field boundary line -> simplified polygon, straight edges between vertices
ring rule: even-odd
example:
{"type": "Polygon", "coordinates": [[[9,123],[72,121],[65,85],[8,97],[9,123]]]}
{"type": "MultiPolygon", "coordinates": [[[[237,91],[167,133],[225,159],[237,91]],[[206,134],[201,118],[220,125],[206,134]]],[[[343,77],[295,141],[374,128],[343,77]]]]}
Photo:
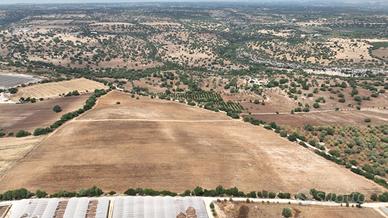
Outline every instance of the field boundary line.
{"type": "Polygon", "coordinates": [[[71,121],[74,122],[99,122],[118,121],[127,121],[131,122],[132,121],[137,122],[135,121],[142,122],[166,122],[189,123],[200,123],[219,122],[236,122],[240,120],[231,120],[233,119],[227,120],[229,119],[223,120],[186,120],[162,119],[139,119],[133,118],[135,119],[128,118],[124,118],[122,119],[78,119],[71,121]]]}

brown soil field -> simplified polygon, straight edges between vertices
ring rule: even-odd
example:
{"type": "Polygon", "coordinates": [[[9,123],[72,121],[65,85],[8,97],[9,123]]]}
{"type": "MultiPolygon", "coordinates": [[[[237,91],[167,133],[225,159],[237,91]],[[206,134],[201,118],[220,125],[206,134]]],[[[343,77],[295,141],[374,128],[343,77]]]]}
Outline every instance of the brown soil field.
{"type": "Polygon", "coordinates": [[[371,55],[372,53],[372,56],[376,57],[385,61],[388,61],[388,48],[380,48],[378,49],[372,50],[371,55]]]}
{"type": "Polygon", "coordinates": [[[72,91],[77,90],[81,93],[91,92],[97,89],[105,89],[106,87],[104,84],[94,81],[83,78],[79,78],[81,79],[76,79],[65,81],[47,83],[34,85],[21,88],[20,87],[19,91],[11,98],[16,101],[22,97],[26,98],[27,97],[34,97],[38,99],[41,98],[49,98],[58,97],[59,95],[66,94],[72,91]]]}
{"type": "Polygon", "coordinates": [[[295,193],[313,188],[338,193],[349,193],[355,191],[364,193],[381,192],[384,188],[333,163],[296,144],[279,137],[276,133],[257,126],[250,125],[239,120],[232,120],[225,115],[173,102],[154,100],[144,97],[137,100],[124,93],[113,91],[99,100],[96,107],[77,119],[67,123],[47,138],[26,157],[6,173],[0,183],[0,191],[21,187],[33,190],[40,188],[50,192],[61,190],[75,190],[96,185],[105,190],[123,191],[131,187],[145,187],[157,189],[163,189],[180,192],[198,186],[213,188],[220,184],[226,187],[235,186],[244,191],[259,190],[286,191],[295,193]]]}
{"type": "Polygon", "coordinates": [[[0,138],[0,177],[4,172],[4,171],[11,167],[14,163],[22,158],[32,149],[44,138],[42,137],[29,137],[19,138],[9,137],[7,138],[0,138]]]}
{"type": "Polygon", "coordinates": [[[301,113],[293,114],[255,114],[254,117],[261,120],[268,122],[274,122],[280,125],[286,125],[294,127],[303,127],[305,124],[316,125],[318,126],[323,125],[382,125],[388,123],[388,110],[359,111],[353,110],[351,111],[340,111],[318,112],[301,113]],[[372,122],[368,123],[364,122],[364,118],[370,118],[372,122]]]}
{"type": "Polygon", "coordinates": [[[283,208],[292,208],[293,217],[305,218],[306,217],[333,218],[366,218],[364,217],[373,218],[382,218],[383,216],[375,210],[371,208],[332,207],[328,206],[302,205],[274,204],[250,203],[234,202],[217,202],[218,210],[218,217],[223,218],[255,218],[259,217],[262,218],[283,217],[282,212],[283,208]]]}
{"type": "Polygon", "coordinates": [[[5,132],[15,132],[19,130],[23,130],[32,131],[36,128],[42,127],[46,127],[50,125],[60,118],[64,114],[76,110],[82,107],[89,96],[89,93],[84,95],[65,97],[50,99],[34,103],[22,104],[0,104],[0,129],[4,129],[5,132]],[[52,110],[55,105],[59,105],[62,109],[62,112],[56,113],[52,110]]]}

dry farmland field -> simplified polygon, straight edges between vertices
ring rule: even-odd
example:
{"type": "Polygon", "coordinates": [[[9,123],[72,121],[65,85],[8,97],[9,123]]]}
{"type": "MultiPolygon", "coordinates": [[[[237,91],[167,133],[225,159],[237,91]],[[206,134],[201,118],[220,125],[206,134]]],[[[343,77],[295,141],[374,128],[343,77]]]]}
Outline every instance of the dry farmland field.
{"type": "Polygon", "coordinates": [[[245,191],[262,189],[295,193],[313,188],[339,193],[347,193],[357,191],[368,194],[385,190],[371,181],[352,173],[348,170],[324,159],[299,145],[290,142],[280,137],[271,131],[232,119],[223,114],[188,106],[174,102],[158,100],[142,97],[138,100],[118,91],[113,91],[100,99],[95,108],[74,120],[70,121],[42,141],[36,148],[9,170],[5,174],[0,183],[1,190],[23,187],[33,190],[40,188],[50,192],[61,190],[75,190],[96,185],[105,190],[123,191],[130,187],[146,187],[180,192],[198,186],[213,188],[220,184],[226,187],[235,186],[245,191]]]}
{"type": "Polygon", "coordinates": [[[81,93],[85,93],[94,91],[96,89],[105,89],[106,87],[101,83],[90,80],[83,78],[75,79],[67,81],[53,82],[34,85],[21,88],[19,90],[16,94],[11,97],[16,101],[22,97],[27,98],[27,97],[39,99],[40,98],[50,98],[57,97],[60,95],[64,95],[72,91],[76,90],[81,93]]]}
{"type": "Polygon", "coordinates": [[[218,210],[218,217],[223,218],[238,218],[242,217],[247,218],[253,218],[258,217],[263,218],[282,217],[282,208],[290,208],[292,211],[293,217],[309,217],[330,218],[334,217],[339,218],[366,218],[364,217],[373,218],[377,218],[384,217],[375,210],[371,208],[364,208],[356,209],[344,207],[330,207],[297,205],[271,204],[252,203],[230,202],[217,202],[218,210]]]}
{"type": "Polygon", "coordinates": [[[0,138],[0,172],[1,176],[3,174],[5,170],[9,169],[13,164],[22,158],[38,144],[43,138],[44,137],[28,137],[24,138],[0,138]]]}
{"type": "Polygon", "coordinates": [[[15,132],[19,130],[23,130],[32,131],[36,128],[40,128],[49,126],[57,120],[64,114],[81,108],[87,99],[90,94],[86,94],[78,96],[73,96],[50,99],[34,103],[22,104],[0,104],[0,129],[2,129],[7,133],[11,132],[15,132]],[[62,109],[62,111],[58,113],[53,112],[53,107],[58,104],[62,109]]]}

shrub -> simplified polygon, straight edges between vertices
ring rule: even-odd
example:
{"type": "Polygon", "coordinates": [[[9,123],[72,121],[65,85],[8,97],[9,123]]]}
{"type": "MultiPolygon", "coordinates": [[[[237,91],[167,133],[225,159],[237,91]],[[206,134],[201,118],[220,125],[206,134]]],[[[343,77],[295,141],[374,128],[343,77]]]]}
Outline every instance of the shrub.
{"type": "Polygon", "coordinates": [[[198,196],[202,196],[204,193],[203,188],[198,186],[193,190],[193,195],[198,196]]]}
{"type": "Polygon", "coordinates": [[[123,193],[130,196],[135,196],[137,193],[135,189],[130,188],[129,190],[128,188],[128,190],[123,193]]]}
{"type": "Polygon", "coordinates": [[[301,200],[307,200],[307,196],[303,193],[299,193],[297,194],[296,194],[295,198],[301,200]]]}
{"type": "Polygon", "coordinates": [[[283,137],[287,137],[287,132],[283,130],[284,131],[280,131],[280,136],[283,137]]]}
{"type": "Polygon", "coordinates": [[[282,216],[286,217],[287,218],[291,217],[292,215],[292,210],[289,208],[283,208],[282,212],[282,216]]]}
{"type": "Polygon", "coordinates": [[[64,197],[68,198],[70,197],[74,197],[78,194],[75,192],[60,191],[55,193],[49,196],[52,197],[57,197],[55,198],[64,197]]]}
{"type": "Polygon", "coordinates": [[[99,188],[95,186],[91,187],[93,188],[86,189],[82,189],[78,192],[77,196],[82,197],[94,197],[101,196],[103,193],[103,191],[99,188]]]}
{"type": "Polygon", "coordinates": [[[388,202],[388,192],[384,192],[384,193],[378,196],[378,200],[381,202],[388,202]]]}
{"type": "Polygon", "coordinates": [[[30,135],[32,134],[27,131],[23,130],[19,130],[16,134],[15,136],[19,138],[20,137],[25,137],[30,135]]]}
{"type": "Polygon", "coordinates": [[[268,195],[268,197],[273,199],[274,198],[276,197],[276,193],[272,192],[269,192],[268,195]]]}
{"type": "Polygon", "coordinates": [[[44,191],[40,190],[37,190],[35,194],[36,197],[39,198],[43,198],[47,197],[48,194],[44,191]]]}
{"type": "Polygon", "coordinates": [[[313,197],[316,200],[321,201],[325,200],[325,196],[326,196],[325,192],[316,190],[317,189],[312,189],[311,188],[310,193],[313,197]]]}
{"type": "Polygon", "coordinates": [[[287,137],[289,141],[293,142],[297,140],[297,134],[295,133],[290,134],[288,137],[287,137]]]}
{"type": "Polygon", "coordinates": [[[61,112],[62,110],[62,109],[59,105],[55,105],[53,108],[53,111],[57,113],[61,112]]]}
{"type": "Polygon", "coordinates": [[[279,192],[277,196],[281,199],[290,199],[291,198],[291,194],[289,193],[284,193],[280,192],[280,194],[279,192]]]}
{"type": "Polygon", "coordinates": [[[44,135],[49,133],[52,132],[52,129],[48,127],[49,128],[38,128],[34,130],[33,135],[35,136],[44,135]]]}
{"type": "Polygon", "coordinates": [[[10,200],[17,200],[29,198],[33,195],[31,192],[24,188],[20,188],[22,189],[11,190],[7,191],[1,195],[1,200],[7,201],[10,200]]]}
{"type": "Polygon", "coordinates": [[[256,198],[257,196],[256,192],[252,191],[253,192],[249,192],[246,196],[250,198],[256,198]]]}

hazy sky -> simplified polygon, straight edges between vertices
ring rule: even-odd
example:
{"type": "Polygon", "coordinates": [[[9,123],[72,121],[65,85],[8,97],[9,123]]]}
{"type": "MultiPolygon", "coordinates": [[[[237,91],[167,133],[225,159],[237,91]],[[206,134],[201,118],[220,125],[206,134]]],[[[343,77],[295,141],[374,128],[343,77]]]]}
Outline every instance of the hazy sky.
{"type": "MultiPolygon", "coordinates": [[[[188,2],[186,1],[192,2],[196,2],[200,1],[202,2],[206,1],[213,2],[241,2],[241,0],[0,0],[0,4],[31,4],[54,3],[106,3],[129,2],[188,2]]],[[[381,3],[388,2],[388,0],[244,0],[242,1],[249,2],[298,2],[300,3],[307,2],[311,3],[312,2],[320,3],[324,2],[326,3],[330,2],[347,3],[371,3],[369,4],[377,3],[381,3]]]]}

